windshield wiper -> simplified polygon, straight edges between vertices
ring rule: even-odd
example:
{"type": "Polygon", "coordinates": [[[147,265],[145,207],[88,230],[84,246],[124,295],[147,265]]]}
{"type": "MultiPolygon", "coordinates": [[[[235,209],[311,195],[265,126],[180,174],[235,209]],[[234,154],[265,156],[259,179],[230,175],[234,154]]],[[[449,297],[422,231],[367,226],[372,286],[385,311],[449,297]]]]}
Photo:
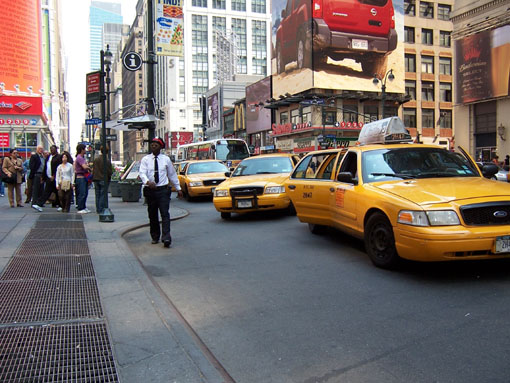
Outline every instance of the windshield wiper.
{"type": "Polygon", "coordinates": [[[423,172],[418,175],[419,178],[446,177],[459,177],[459,174],[452,173],[446,172],[423,172]]]}
{"type": "Polygon", "coordinates": [[[256,174],[275,174],[275,172],[261,171],[263,172],[256,172],[256,174]]]}
{"type": "Polygon", "coordinates": [[[415,179],[416,177],[417,176],[407,174],[391,173],[370,173],[371,176],[383,176],[392,177],[396,177],[404,179],[415,179]]]}

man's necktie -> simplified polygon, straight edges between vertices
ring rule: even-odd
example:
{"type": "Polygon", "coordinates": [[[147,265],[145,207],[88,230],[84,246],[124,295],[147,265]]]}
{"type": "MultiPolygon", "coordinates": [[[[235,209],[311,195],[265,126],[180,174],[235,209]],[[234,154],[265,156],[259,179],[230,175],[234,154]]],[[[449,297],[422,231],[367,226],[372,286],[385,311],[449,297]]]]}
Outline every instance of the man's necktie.
{"type": "Polygon", "coordinates": [[[159,183],[159,170],[157,156],[156,156],[154,160],[154,178],[156,185],[159,183]]]}

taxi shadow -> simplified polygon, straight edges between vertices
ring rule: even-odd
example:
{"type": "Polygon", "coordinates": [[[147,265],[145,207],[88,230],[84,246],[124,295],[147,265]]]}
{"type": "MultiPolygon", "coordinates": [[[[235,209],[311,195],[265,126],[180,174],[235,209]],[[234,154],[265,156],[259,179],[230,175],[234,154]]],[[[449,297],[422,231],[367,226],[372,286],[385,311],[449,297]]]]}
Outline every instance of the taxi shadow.
{"type": "Polygon", "coordinates": [[[286,211],[271,210],[267,211],[259,211],[240,214],[234,213],[233,212],[230,218],[223,222],[241,222],[262,221],[267,221],[272,220],[270,221],[280,220],[289,217],[289,215],[286,211]]]}

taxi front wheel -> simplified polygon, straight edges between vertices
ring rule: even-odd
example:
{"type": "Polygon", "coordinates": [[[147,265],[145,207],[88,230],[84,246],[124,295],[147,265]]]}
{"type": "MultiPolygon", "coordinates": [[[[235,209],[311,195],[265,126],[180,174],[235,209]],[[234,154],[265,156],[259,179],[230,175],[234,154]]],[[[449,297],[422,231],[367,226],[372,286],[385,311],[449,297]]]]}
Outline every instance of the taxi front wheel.
{"type": "Polygon", "coordinates": [[[315,224],[308,223],[308,227],[311,233],[312,233],[316,235],[324,234],[326,230],[326,226],[315,224]]]}
{"type": "Polygon", "coordinates": [[[221,212],[221,218],[224,219],[230,219],[231,217],[231,213],[227,212],[221,212]]]}
{"type": "Polygon", "coordinates": [[[394,236],[391,224],[385,215],[381,213],[374,213],[368,220],[366,226],[364,239],[366,250],[371,260],[375,266],[386,269],[391,269],[396,267],[400,260],[396,250],[394,236]]]}

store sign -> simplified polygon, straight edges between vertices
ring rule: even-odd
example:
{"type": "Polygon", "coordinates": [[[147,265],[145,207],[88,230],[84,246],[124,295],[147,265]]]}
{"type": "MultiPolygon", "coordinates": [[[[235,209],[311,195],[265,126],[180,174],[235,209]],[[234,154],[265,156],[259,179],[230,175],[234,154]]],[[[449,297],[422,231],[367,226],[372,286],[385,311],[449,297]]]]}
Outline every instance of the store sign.
{"type": "Polygon", "coordinates": [[[290,139],[288,140],[278,140],[276,143],[276,148],[281,151],[292,151],[294,147],[294,141],[290,139]]]}
{"type": "Polygon", "coordinates": [[[4,148],[8,148],[10,146],[9,133],[0,133],[0,147],[4,148]]]}
{"type": "Polygon", "coordinates": [[[176,148],[181,145],[187,144],[193,142],[193,132],[171,132],[171,148],[176,148]]]}
{"type": "Polygon", "coordinates": [[[5,115],[7,114],[12,115],[42,115],[43,111],[42,101],[42,97],[16,96],[0,96],[0,114],[5,115]]]}
{"type": "Polygon", "coordinates": [[[294,153],[298,153],[307,152],[315,150],[315,140],[312,136],[308,138],[296,139],[295,142],[294,153]]]}
{"type": "Polygon", "coordinates": [[[86,105],[101,103],[101,97],[103,93],[103,85],[101,79],[101,74],[100,70],[95,72],[87,73],[86,76],[86,105]]]}

